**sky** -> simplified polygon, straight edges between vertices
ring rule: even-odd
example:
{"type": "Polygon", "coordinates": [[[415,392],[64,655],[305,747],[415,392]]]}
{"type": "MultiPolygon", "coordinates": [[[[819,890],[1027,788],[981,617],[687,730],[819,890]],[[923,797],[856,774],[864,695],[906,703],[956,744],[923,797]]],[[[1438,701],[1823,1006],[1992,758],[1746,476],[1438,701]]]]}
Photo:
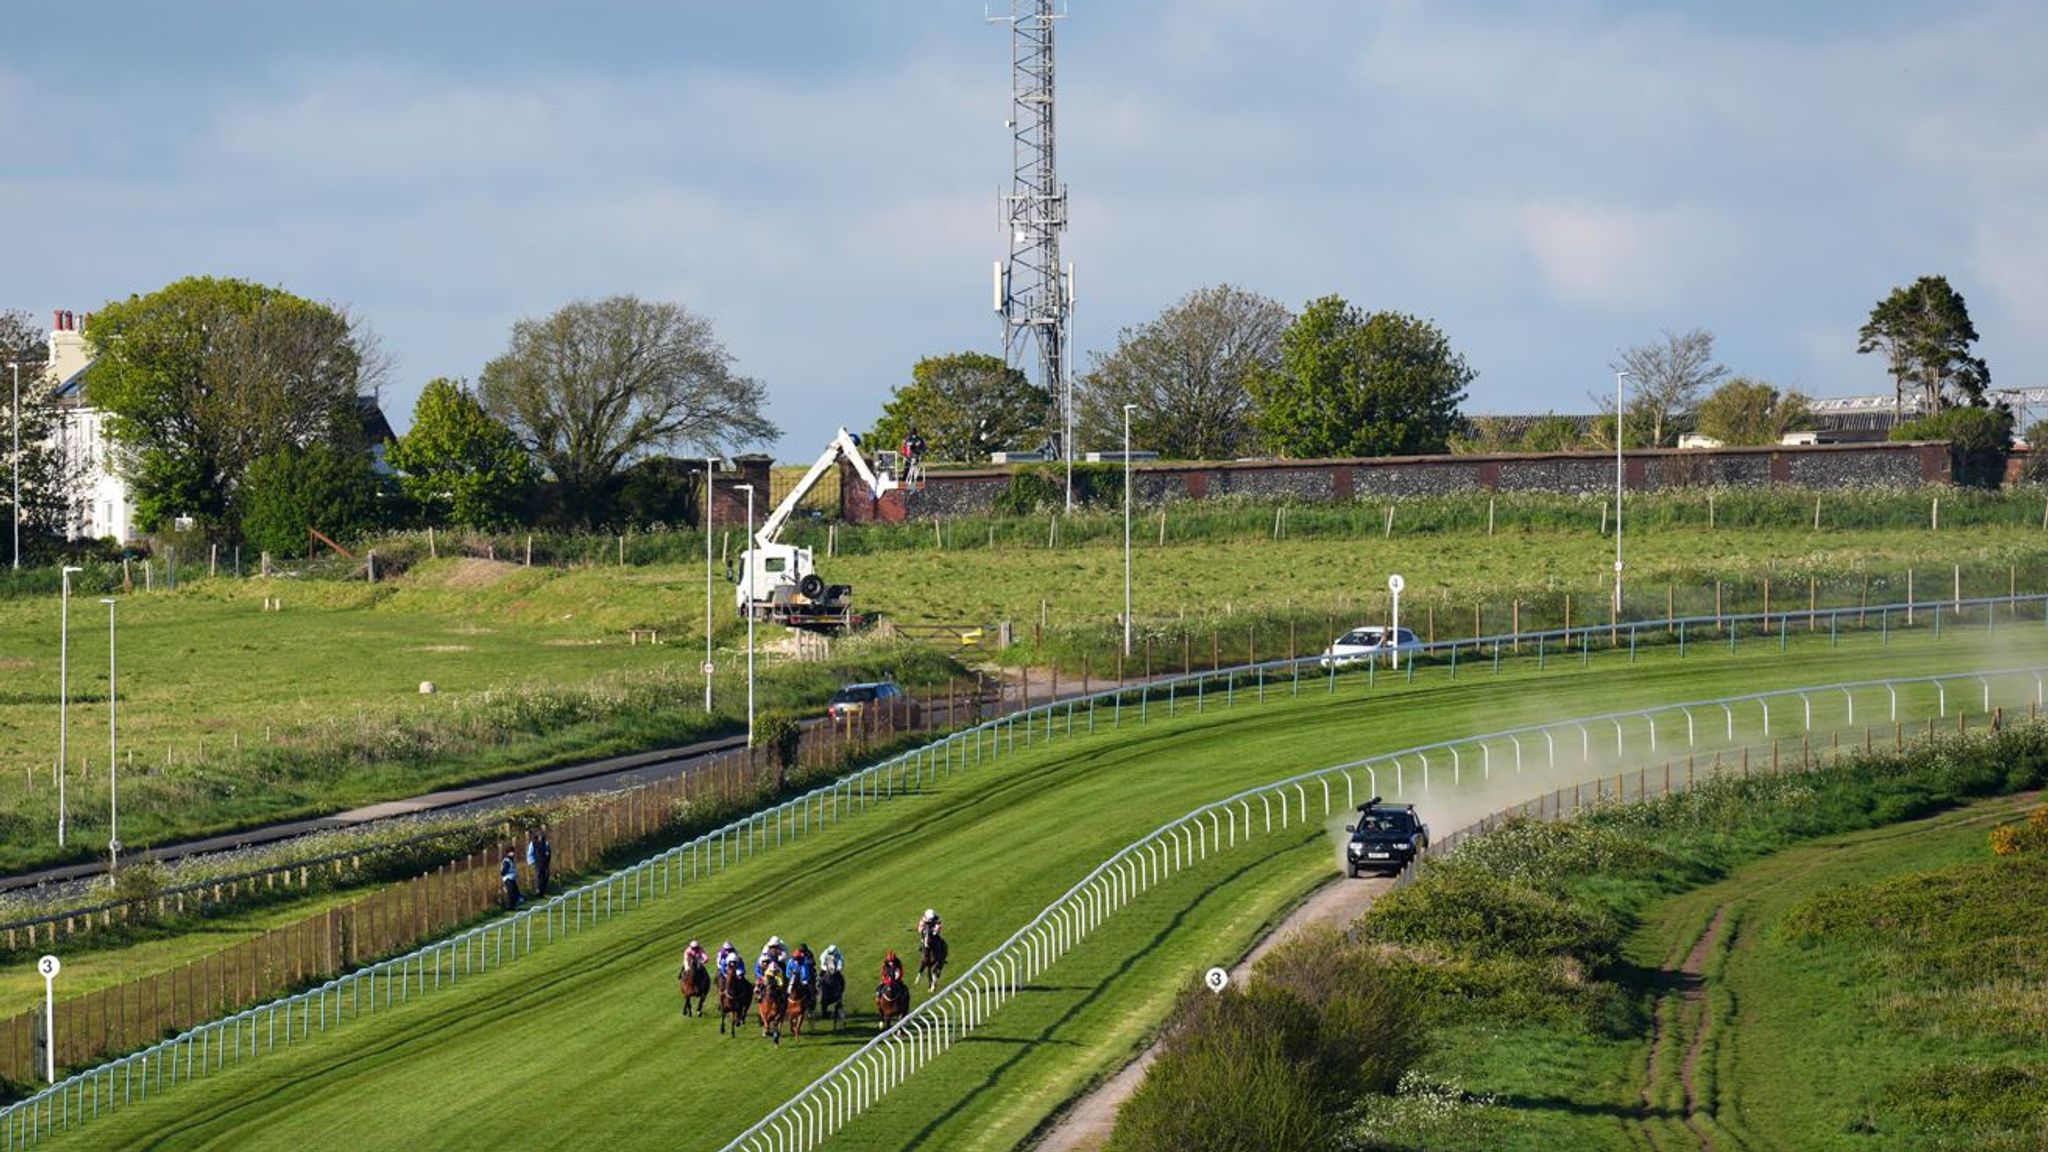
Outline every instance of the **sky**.
{"type": "MultiPolygon", "coordinates": [[[[1299,306],[1323,295],[1432,319],[1477,371],[1468,412],[1589,411],[1620,349],[1694,327],[1710,330],[1729,369],[1821,396],[1889,391],[1880,358],[1855,354],[1856,332],[1878,298],[1921,275],[1943,273],[1968,300],[1997,387],[2048,386],[2048,15],[2039,2],[1534,0],[1071,0],[1057,29],[1059,169],[1068,186],[1077,368],[1193,289],[1228,282],[1299,306]]],[[[507,345],[512,324],[576,300],[626,293],[678,302],[710,318],[740,371],[766,382],[781,460],[810,460],[840,424],[862,431],[920,356],[1003,347],[989,299],[990,263],[1006,254],[996,200],[1008,177],[1009,30],[979,1],[709,4],[674,0],[353,0],[348,5],[76,0],[15,7],[0,68],[0,309],[84,311],[197,273],[247,278],[345,306],[368,321],[392,360],[384,408],[403,430],[421,387],[435,376],[471,378],[507,345]]]]}

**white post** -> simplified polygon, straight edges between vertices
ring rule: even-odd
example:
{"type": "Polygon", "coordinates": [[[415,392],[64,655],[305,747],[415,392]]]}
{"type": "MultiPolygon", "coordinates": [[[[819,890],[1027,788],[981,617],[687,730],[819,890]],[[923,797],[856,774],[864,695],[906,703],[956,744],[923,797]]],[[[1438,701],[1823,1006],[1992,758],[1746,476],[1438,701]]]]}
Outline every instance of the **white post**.
{"type": "Polygon", "coordinates": [[[1130,414],[1137,405],[1125,404],[1123,409],[1124,495],[1124,594],[1123,656],[1128,661],[1132,651],[1132,562],[1131,539],[1132,511],[1132,475],[1130,450],[1130,414]]]}
{"type": "Polygon", "coordinates": [[[68,601],[70,593],[70,579],[73,574],[82,571],[80,567],[64,566],[61,575],[60,633],[60,727],[59,754],[57,759],[59,792],[58,847],[65,845],[65,820],[63,778],[68,762],[68,601]]]}
{"type": "Polygon", "coordinates": [[[1619,621],[1622,609],[1623,583],[1623,544],[1622,521],[1624,474],[1623,441],[1624,432],[1623,381],[1632,374],[1620,369],[1616,374],[1615,448],[1616,469],[1615,480],[1615,553],[1614,570],[1615,574],[1613,611],[1615,621],[1619,621]]]}
{"type": "Polygon", "coordinates": [[[11,510],[12,514],[13,544],[12,568],[20,570],[19,528],[20,524],[20,433],[19,365],[16,361],[8,364],[13,376],[13,397],[10,412],[10,424],[12,432],[12,473],[13,481],[11,510]]]}
{"type": "Polygon", "coordinates": [[[38,960],[38,970],[46,982],[45,1024],[46,1056],[46,1077],[49,1083],[55,1084],[54,990],[54,980],[61,970],[61,963],[58,957],[46,954],[38,960]]]}
{"type": "MultiPolygon", "coordinates": [[[[755,734],[755,632],[756,614],[751,605],[753,597],[753,566],[750,561],[745,579],[750,603],[747,611],[748,625],[747,656],[747,735],[749,748],[753,746],[755,734]]],[[[754,487],[750,484],[735,485],[738,490],[745,491],[747,498],[747,527],[750,535],[754,529],[754,487]]]]}
{"type": "Polygon", "coordinates": [[[1390,667],[1399,670],[1399,622],[1400,598],[1405,585],[1403,577],[1399,574],[1393,574],[1388,577],[1388,586],[1391,594],[1392,614],[1390,633],[1384,642],[1390,653],[1390,667]]]}
{"type": "Polygon", "coordinates": [[[118,857],[121,846],[118,839],[117,740],[117,671],[115,641],[116,600],[110,597],[101,601],[109,607],[109,767],[110,799],[109,877],[110,883],[118,866],[118,857]]]}

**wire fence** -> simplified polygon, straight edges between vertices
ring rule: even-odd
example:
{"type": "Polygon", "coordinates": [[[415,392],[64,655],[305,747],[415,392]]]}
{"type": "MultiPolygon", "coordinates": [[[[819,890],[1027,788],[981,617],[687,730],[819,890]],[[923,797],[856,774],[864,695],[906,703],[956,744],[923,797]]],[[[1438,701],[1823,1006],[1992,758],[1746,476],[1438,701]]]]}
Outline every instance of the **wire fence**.
{"type": "MultiPolygon", "coordinates": [[[[1265,699],[1269,691],[1295,697],[1321,677],[1328,693],[1356,675],[1307,657],[1177,676],[1035,704],[952,733],[739,819],[538,904],[399,955],[334,976],[313,987],[185,1030],[116,1060],[77,1072],[0,1111],[0,1152],[10,1152],[177,1083],[297,1042],[352,1019],[408,1003],[666,894],[682,883],[719,872],[962,772],[993,763],[1008,753],[1097,729],[1265,699]]],[[[1660,729],[1684,722],[1688,741],[1697,744],[1701,727],[1694,710],[1722,707],[1732,742],[1737,704],[1754,703],[1768,734],[1773,701],[1802,698],[1804,724],[1813,727],[1813,695],[1842,689],[1852,714],[1858,688],[1886,687],[1892,718],[1900,716],[1900,686],[1931,686],[1945,716],[1949,685],[1971,677],[1957,674],[1765,693],[1512,730],[1433,744],[1306,773],[1207,805],[1126,847],[890,1032],[861,1049],[731,1145],[752,1148],[807,1147],[863,1110],[922,1063],[958,1040],[1107,916],[1188,863],[1254,834],[1254,801],[1262,830],[1270,832],[1276,798],[1282,828],[1309,817],[1312,783],[1327,814],[1337,779],[1354,805],[1360,773],[1373,793],[1407,794],[1411,770],[1424,791],[1446,767],[1459,784],[1469,760],[1490,779],[1498,747],[1503,769],[1519,771],[1537,735],[1555,764],[1558,732],[1579,734],[1585,763],[1592,763],[1591,725],[1613,724],[1617,756],[1627,749],[1626,721],[1640,720],[1654,756],[1660,729]],[[791,1143],[785,1133],[811,1132],[810,1143],[791,1143]]],[[[1875,611],[1886,643],[1894,614],[1940,633],[1941,611],[1982,610],[1986,629],[1996,631],[2001,606],[2008,622],[2048,628],[2048,595],[1936,604],[1887,605],[1828,613],[1831,643],[1839,642],[1846,618],[1875,611]]],[[[1418,666],[1443,669],[1455,679],[1459,647],[1490,652],[1495,673],[1514,637],[1423,646],[1400,655],[1401,671],[1412,682],[1418,666]]],[[[1538,644],[1518,659],[1545,668],[1547,638],[1590,664],[1594,627],[1518,637],[1538,644]]],[[[1717,620],[1733,651],[1745,623],[1767,636],[1775,620],[1780,652],[1790,635],[1783,616],[1717,620]]],[[[2042,693],[2041,669],[1976,674],[1989,701],[1992,677],[2031,675],[2037,705],[2042,693]]],[[[1695,620],[1646,622],[1641,627],[1702,627],[1695,620]]],[[[1376,682],[1376,663],[1362,677],[1368,689],[1376,682]]]]}

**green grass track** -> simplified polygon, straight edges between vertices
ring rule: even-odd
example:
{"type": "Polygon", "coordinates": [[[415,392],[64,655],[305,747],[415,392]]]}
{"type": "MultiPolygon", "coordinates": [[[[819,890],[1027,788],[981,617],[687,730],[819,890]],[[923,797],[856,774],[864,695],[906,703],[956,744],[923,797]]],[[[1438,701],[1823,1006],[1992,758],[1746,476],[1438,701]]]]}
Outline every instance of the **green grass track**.
{"type": "MultiPolygon", "coordinates": [[[[1057,741],[952,777],[707,880],[690,882],[606,924],[447,991],[120,1109],[48,1147],[323,1149],[650,1147],[716,1149],[871,1036],[866,992],[882,947],[910,945],[912,920],[928,904],[945,912],[958,970],[985,953],[1118,848],[1192,808],[1251,785],[1374,753],[1551,719],[1796,685],[2048,662],[2048,634],[2018,628],[1995,636],[1856,638],[1831,649],[1824,638],[1689,654],[1598,654],[1583,670],[1575,659],[1495,677],[1468,667],[1454,684],[1436,669],[1409,685],[1304,679],[1298,700],[1275,684],[1265,705],[1215,706],[1113,731],[1104,710],[1095,735],[1057,741]],[[817,1034],[775,1049],[758,1037],[722,1038],[713,1021],[681,1020],[672,977],[683,941],[733,939],[751,953],[769,933],[847,950],[856,1017],[840,1035],[817,1034]]],[[[841,1135],[844,1147],[1010,1147],[1078,1088],[1132,1052],[1187,975],[1232,958],[1335,865],[1333,838],[1305,829],[1299,837],[1261,838],[1145,895],[1042,977],[1039,986],[841,1135]]],[[[1441,833],[1471,816],[1594,771],[1561,754],[1558,770],[1497,771],[1486,789],[1469,757],[1461,790],[1439,764],[1426,812],[1441,833]]]]}

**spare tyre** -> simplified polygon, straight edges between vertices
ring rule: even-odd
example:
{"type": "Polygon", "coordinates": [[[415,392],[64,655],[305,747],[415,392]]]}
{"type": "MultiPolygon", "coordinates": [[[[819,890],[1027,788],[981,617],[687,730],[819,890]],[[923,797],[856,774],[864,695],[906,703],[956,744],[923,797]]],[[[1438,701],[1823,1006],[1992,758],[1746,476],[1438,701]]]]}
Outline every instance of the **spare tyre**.
{"type": "Polygon", "coordinates": [[[815,573],[810,573],[803,576],[799,582],[799,591],[807,598],[815,600],[821,597],[826,587],[822,577],[815,573]]]}

